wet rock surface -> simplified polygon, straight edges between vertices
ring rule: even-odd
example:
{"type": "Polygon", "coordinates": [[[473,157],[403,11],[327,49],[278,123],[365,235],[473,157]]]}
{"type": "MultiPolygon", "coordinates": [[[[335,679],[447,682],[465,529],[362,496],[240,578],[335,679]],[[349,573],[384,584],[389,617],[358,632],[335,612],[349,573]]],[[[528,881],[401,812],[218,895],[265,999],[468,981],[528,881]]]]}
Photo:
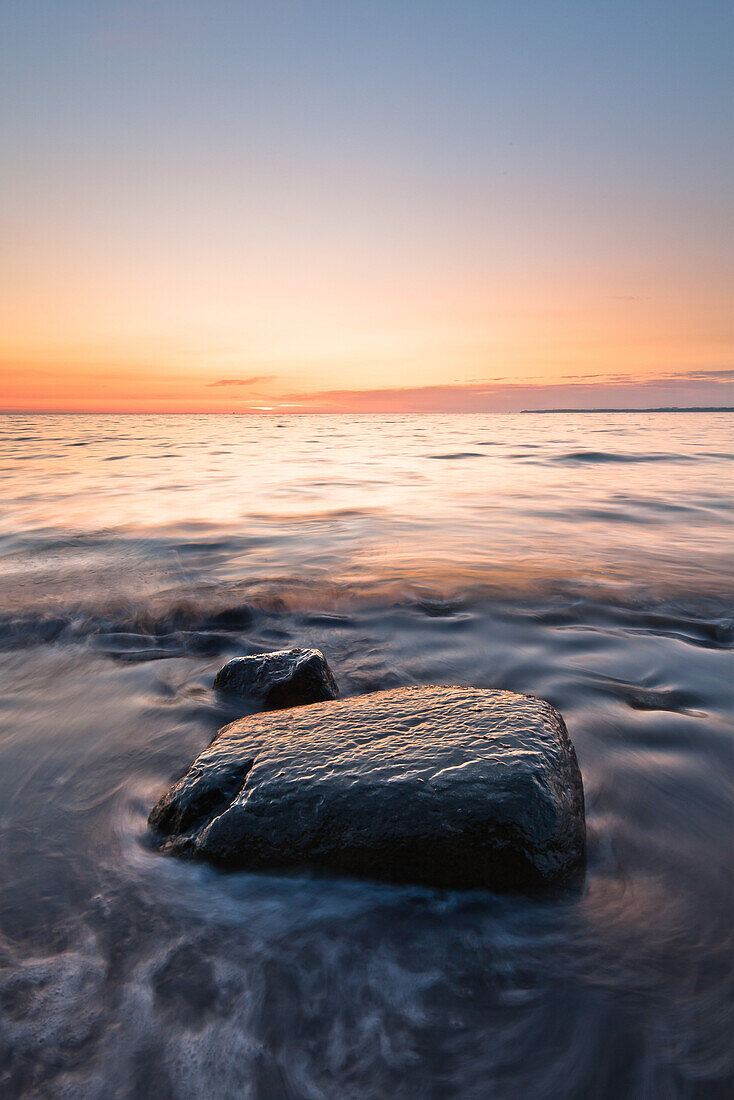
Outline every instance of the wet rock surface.
{"type": "Polygon", "coordinates": [[[388,880],[451,887],[540,890],[578,882],[586,860],[583,786],[576,756],[561,716],[546,701],[509,692],[451,686],[397,689],[242,719],[224,728],[151,812],[149,823],[163,849],[204,859],[223,867],[266,870],[305,867],[388,880]]]}
{"type": "Polygon", "coordinates": [[[295,648],[291,649],[234,658],[220,669],[214,680],[214,690],[245,696],[259,701],[264,709],[278,709],[335,699],[338,694],[337,684],[323,654],[318,649],[295,648]]]}

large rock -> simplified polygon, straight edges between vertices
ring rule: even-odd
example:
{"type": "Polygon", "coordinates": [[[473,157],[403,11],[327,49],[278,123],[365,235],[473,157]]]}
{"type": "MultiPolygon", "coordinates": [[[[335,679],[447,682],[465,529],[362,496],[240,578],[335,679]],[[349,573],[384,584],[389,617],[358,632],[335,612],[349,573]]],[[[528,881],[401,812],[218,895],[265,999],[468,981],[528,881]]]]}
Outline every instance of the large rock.
{"type": "Polygon", "coordinates": [[[216,690],[234,693],[255,699],[266,709],[278,709],[334,699],[338,696],[338,688],[332,673],[321,651],[316,649],[295,648],[291,649],[235,658],[222,667],[216,675],[213,686],[216,690]]]}
{"type": "Polygon", "coordinates": [[[536,889],[573,882],[583,870],[585,855],[584,797],[576,756],[561,716],[545,701],[508,692],[452,687],[425,687],[394,690],[242,719],[226,727],[152,810],[149,821],[162,847],[233,868],[268,869],[309,866],[364,876],[449,887],[480,886],[503,889],[536,889]]]}

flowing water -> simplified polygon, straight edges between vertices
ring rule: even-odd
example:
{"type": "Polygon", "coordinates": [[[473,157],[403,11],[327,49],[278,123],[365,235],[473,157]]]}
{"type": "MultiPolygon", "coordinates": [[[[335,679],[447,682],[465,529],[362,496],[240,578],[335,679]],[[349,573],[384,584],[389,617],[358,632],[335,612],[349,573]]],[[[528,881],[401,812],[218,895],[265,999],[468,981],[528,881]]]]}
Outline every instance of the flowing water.
{"type": "Polygon", "coordinates": [[[682,414],[315,417],[2,416],[0,430],[0,1094],[10,1098],[249,1098],[443,1100],[727,1098],[734,1094],[734,552],[734,415],[682,414]],[[146,815],[161,792],[237,711],[211,692],[214,671],[233,654],[312,644],[325,651],[345,695],[404,684],[453,683],[505,688],[545,696],[564,713],[585,779],[589,836],[589,873],[581,896],[541,901],[481,892],[456,893],[305,875],[226,874],[158,855],[146,844],[146,815]]]}

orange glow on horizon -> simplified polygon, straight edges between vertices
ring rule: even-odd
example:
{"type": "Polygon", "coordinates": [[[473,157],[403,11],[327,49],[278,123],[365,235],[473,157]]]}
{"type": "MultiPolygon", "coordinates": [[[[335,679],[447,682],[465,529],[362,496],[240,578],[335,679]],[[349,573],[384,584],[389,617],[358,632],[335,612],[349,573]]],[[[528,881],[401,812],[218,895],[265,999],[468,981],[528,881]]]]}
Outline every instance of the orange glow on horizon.
{"type": "Polygon", "coordinates": [[[92,318],[37,317],[30,306],[0,338],[0,408],[6,410],[179,413],[276,413],[389,411],[499,411],[558,404],[573,405],[581,390],[597,389],[598,401],[584,391],[583,404],[620,404],[732,403],[730,348],[723,314],[715,300],[690,302],[686,311],[629,296],[608,295],[596,303],[586,294],[566,288],[554,300],[496,303],[465,287],[466,296],[429,294],[398,309],[394,302],[354,302],[350,294],[314,294],[311,310],[290,310],[283,302],[270,301],[268,311],[236,311],[230,302],[219,318],[208,318],[211,303],[171,319],[132,309],[110,319],[91,308],[92,318]],[[658,384],[671,390],[648,400],[643,391],[658,384]]]}

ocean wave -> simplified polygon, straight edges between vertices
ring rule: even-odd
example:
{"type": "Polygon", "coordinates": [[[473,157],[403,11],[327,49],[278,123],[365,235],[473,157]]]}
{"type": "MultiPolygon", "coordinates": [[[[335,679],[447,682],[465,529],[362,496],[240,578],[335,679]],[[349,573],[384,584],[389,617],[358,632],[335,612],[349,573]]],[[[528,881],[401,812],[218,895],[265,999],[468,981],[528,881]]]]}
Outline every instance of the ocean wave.
{"type": "Polygon", "coordinates": [[[625,464],[671,462],[696,462],[696,455],[659,452],[633,453],[602,451],[593,451],[580,450],[562,453],[553,457],[553,461],[560,464],[601,464],[614,463],[625,464]]]}
{"type": "Polygon", "coordinates": [[[564,598],[531,587],[509,594],[479,585],[452,594],[422,593],[400,584],[364,584],[360,590],[334,585],[319,586],[308,580],[287,579],[239,587],[235,599],[228,603],[223,590],[194,592],[184,601],[176,590],[148,601],[101,601],[95,606],[71,606],[66,612],[41,610],[0,617],[0,649],[16,649],[47,644],[90,645],[95,652],[115,660],[136,662],[190,656],[219,656],[240,645],[255,653],[254,641],[267,631],[283,627],[292,634],[300,626],[307,631],[355,630],[375,614],[393,616],[397,620],[406,615],[442,620],[455,628],[485,617],[520,621],[526,619],[557,628],[623,628],[628,635],[642,634],[677,640],[688,645],[716,650],[734,650],[734,593],[727,599],[689,593],[683,603],[680,596],[642,599],[639,593],[612,590],[602,593],[568,587],[564,598]]]}
{"type": "Polygon", "coordinates": [[[456,453],[436,454],[427,455],[426,457],[430,459],[447,460],[459,460],[471,458],[487,457],[480,452],[454,452],[456,453]]]}

